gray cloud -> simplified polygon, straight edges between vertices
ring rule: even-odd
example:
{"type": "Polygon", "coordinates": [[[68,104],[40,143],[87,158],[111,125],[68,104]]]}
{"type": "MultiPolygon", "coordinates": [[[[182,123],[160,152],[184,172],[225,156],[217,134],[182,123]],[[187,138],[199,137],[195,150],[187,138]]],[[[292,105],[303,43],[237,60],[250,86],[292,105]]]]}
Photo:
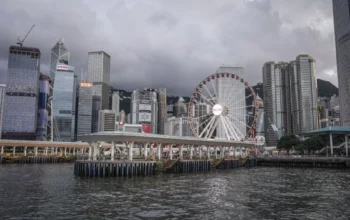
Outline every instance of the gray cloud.
{"type": "Polygon", "coordinates": [[[24,35],[32,24],[37,25],[26,41],[24,45],[39,47],[42,53],[42,71],[48,71],[50,50],[54,45],[58,37],[64,37],[67,48],[71,51],[72,63],[79,73],[81,68],[87,69],[87,55],[88,51],[103,50],[112,56],[111,81],[113,86],[127,90],[146,87],[167,87],[170,94],[181,95],[190,95],[197,84],[208,75],[214,72],[221,64],[241,66],[245,67],[245,78],[252,84],[261,81],[261,68],[264,62],[272,60],[291,61],[300,53],[307,53],[316,59],[318,77],[337,84],[336,75],[331,75],[332,72],[336,73],[335,62],[335,54],[331,0],[239,0],[235,1],[227,0],[216,1],[206,0],[179,1],[139,0],[108,0],[98,3],[92,0],[63,0],[59,1],[49,0],[3,0],[0,10],[0,72],[6,72],[6,62],[8,55],[8,47],[16,43],[17,36],[24,35]]]}

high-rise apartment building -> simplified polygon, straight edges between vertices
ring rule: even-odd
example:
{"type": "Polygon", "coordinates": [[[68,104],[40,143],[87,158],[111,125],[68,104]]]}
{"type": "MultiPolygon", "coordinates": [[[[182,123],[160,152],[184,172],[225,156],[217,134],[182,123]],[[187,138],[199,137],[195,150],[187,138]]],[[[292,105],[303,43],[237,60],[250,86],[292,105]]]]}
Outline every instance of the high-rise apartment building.
{"type": "Polygon", "coordinates": [[[318,114],[317,110],[318,96],[316,77],[316,65],[315,60],[311,57],[307,55],[299,55],[296,59],[297,76],[298,94],[297,93],[298,98],[297,102],[299,107],[298,112],[299,126],[296,128],[295,133],[300,134],[313,130],[318,128],[318,114]]]}
{"type": "Polygon", "coordinates": [[[350,64],[349,60],[350,54],[350,0],[333,0],[333,12],[334,22],[335,42],[336,46],[337,68],[338,82],[339,88],[340,110],[340,119],[343,126],[350,126],[350,64]]]}
{"type": "Polygon", "coordinates": [[[6,84],[0,84],[0,140],[1,138],[2,133],[3,119],[3,114],[4,106],[4,102],[6,91],[6,84]]]}
{"type": "Polygon", "coordinates": [[[276,146],[279,138],[285,135],[296,134],[301,134],[318,128],[317,99],[317,89],[315,68],[315,62],[313,58],[307,55],[298,55],[296,60],[289,63],[283,62],[276,63],[274,62],[268,62],[264,64],[263,69],[264,110],[264,129],[267,146],[276,146]]]}
{"type": "Polygon", "coordinates": [[[264,120],[265,124],[264,128],[265,132],[265,139],[268,146],[273,146],[277,145],[278,139],[284,135],[285,125],[285,116],[284,95],[283,97],[284,89],[284,78],[283,74],[285,67],[284,63],[276,63],[271,61],[264,64],[263,69],[263,80],[264,102],[264,112],[265,118],[264,120]]]}
{"type": "Polygon", "coordinates": [[[4,106],[2,138],[5,139],[14,139],[35,140],[36,138],[37,119],[39,86],[40,66],[40,59],[41,55],[40,50],[36,48],[12,46],[9,49],[7,84],[4,106]]]}
{"type": "Polygon", "coordinates": [[[142,91],[134,90],[131,97],[131,114],[129,123],[134,124],[149,124],[151,127],[151,133],[157,133],[158,119],[158,109],[157,94],[156,90],[152,89],[144,89],[144,91],[142,91]]]}
{"type": "Polygon", "coordinates": [[[164,134],[164,125],[166,121],[167,117],[167,101],[166,88],[160,88],[158,92],[158,134],[164,134]]]}
{"type": "Polygon", "coordinates": [[[99,51],[95,52],[88,52],[88,81],[93,83],[92,89],[93,91],[93,103],[92,126],[92,132],[98,132],[98,124],[99,112],[100,110],[109,109],[109,95],[110,73],[110,61],[111,57],[103,51],[99,51]]]}
{"type": "Polygon", "coordinates": [[[76,140],[75,133],[75,125],[76,95],[76,88],[77,78],[74,71],[74,67],[58,63],[55,75],[55,80],[53,90],[52,106],[53,110],[53,137],[54,141],[59,141],[68,142],[76,140]]]}
{"type": "Polygon", "coordinates": [[[263,69],[263,74],[264,106],[264,116],[265,114],[264,123],[264,127],[266,142],[269,146],[273,146],[277,145],[277,140],[287,133],[286,122],[287,108],[286,99],[286,91],[285,86],[286,78],[288,78],[288,63],[281,62],[277,63],[271,61],[264,64],[263,69]]]}
{"type": "Polygon", "coordinates": [[[79,89],[78,114],[77,132],[77,136],[88,134],[90,134],[92,129],[92,106],[93,102],[92,89],[92,83],[88,82],[82,82],[81,81],[79,89]]]}
{"type": "Polygon", "coordinates": [[[47,140],[48,124],[48,100],[50,92],[50,77],[41,73],[40,75],[39,82],[39,93],[38,108],[38,112],[37,133],[36,140],[45,141],[47,140]]]}
{"type": "Polygon", "coordinates": [[[99,113],[99,117],[98,132],[111,131],[115,131],[116,127],[117,116],[117,112],[114,110],[100,110],[99,113]]]}

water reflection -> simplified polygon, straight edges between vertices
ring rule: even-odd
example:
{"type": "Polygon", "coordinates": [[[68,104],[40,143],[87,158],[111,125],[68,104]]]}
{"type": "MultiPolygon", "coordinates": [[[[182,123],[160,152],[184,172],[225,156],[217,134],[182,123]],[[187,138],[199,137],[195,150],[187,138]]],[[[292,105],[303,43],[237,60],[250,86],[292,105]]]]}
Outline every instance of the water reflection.
{"type": "Polygon", "coordinates": [[[208,173],[173,175],[160,175],[152,177],[136,177],[125,179],[108,178],[104,179],[82,179],[73,175],[73,166],[64,164],[55,165],[10,165],[0,166],[0,219],[145,219],[346,219],[350,214],[350,187],[348,183],[350,179],[350,173],[346,170],[265,168],[241,169],[226,171],[215,171],[208,173]]]}

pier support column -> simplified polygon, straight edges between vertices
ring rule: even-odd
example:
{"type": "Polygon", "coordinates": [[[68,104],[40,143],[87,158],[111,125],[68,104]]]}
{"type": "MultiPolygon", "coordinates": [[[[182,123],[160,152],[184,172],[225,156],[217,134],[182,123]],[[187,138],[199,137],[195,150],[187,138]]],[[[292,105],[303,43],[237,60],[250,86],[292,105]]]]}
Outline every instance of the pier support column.
{"type": "Polygon", "coordinates": [[[34,147],[35,155],[36,156],[38,156],[38,147],[34,147]]]}
{"type": "Polygon", "coordinates": [[[65,146],[64,150],[64,154],[66,157],[67,153],[67,148],[65,146]]]}
{"type": "Polygon", "coordinates": [[[3,146],[5,145],[1,146],[1,155],[3,155],[4,154],[4,150],[5,146],[3,146]]]}
{"type": "Polygon", "coordinates": [[[82,156],[83,154],[84,156],[84,148],[79,149],[82,151],[80,152],[82,156]]]}
{"type": "Polygon", "coordinates": [[[48,156],[48,147],[45,147],[45,156],[48,156]]]}
{"type": "Polygon", "coordinates": [[[146,161],[148,158],[148,147],[149,143],[145,143],[147,144],[144,144],[144,157],[146,161]]]}
{"type": "Polygon", "coordinates": [[[348,156],[348,134],[346,134],[345,137],[345,146],[346,156],[348,156]]]}
{"type": "Polygon", "coordinates": [[[333,156],[333,140],[332,133],[330,133],[329,136],[330,145],[331,149],[331,156],[333,156]]]}
{"type": "Polygon", "coordinates": [[[73,148],[73,156],[77,155],[76,154],[76,148],[73,148]]]}
{"type": "Polygon", "coordinates": [[[215,159],[218,159],[217,148],[217,146],[214,147],[215,155],[215,159]]]}
{"type": "Polygon", "coordinates": [[[180,160],[183,160],[183,149],[184,145],[180,145],[179,154],[180,160]]]}
{"type": "Polygon", "coordinates": [[[199,146],[199,158],[202,159],[202,147],[204,146],[199,146]]]}
{"type": "Polygon", "coordinates": [[[16,152],[16,146],[13,146],[13,156],[15,156],[16,152]]]}
{"type": "Polygon", "coordinates": [[[111,146],[111,161],[114,161],[115,149],[115,143],[116,142],[112,141],[111,146]]]}
{"type": "Polygon", "coordinates": [[[99,149],[97,148],[99,147],[97,142],[92,142],[93,148],[93,160],[96,161],[97,160],[98,152],[99,149]]]}
{"type": "Polygon", "coordinates": [[[210,146],[206,146],[207,152],[207,159],[210,160],[210,149],[211,147],[210,146]]]}
{"type": "Polygon", "coordinates": [[[88,159],[88,160],[92,160],[92,156],[93,146],[92,142],[88,142],[89,147],[88,152],[89,150],[88,154],[89,152],[88,159]]]}
{"type": "Polygon", "coordinates": [[[161,157],[162,155],[161,156],[162,152],[161,154],[162,150],[161,151],[162,147],[162,144],[157,144],[157,156],[158,160],[161,160],[161,157]]]}
{"type": "Polygon", "coordinates": [[[173,144],[170,144],[169,147],[169,159],[172,160],[173,158],[173,149],[172,151],[173,144]]]}
{"type": "Polygon", "coordinates": [[[190,160],[194,159],[193,158],[193,145],[191,145],[190,148],[190,160]]]}
{"type": "Polygon", "coordinates": [[[24,156],[27,156],[27,146],[25,146],[24,149],[24,156]]]}
{"type": "Polygon", "coordinates": [[[130,142],[129,144],[128,142],[129,154],[128,152],[129,161],[132,161],[133,159],[133,148],[134,142],[130,142]]]}

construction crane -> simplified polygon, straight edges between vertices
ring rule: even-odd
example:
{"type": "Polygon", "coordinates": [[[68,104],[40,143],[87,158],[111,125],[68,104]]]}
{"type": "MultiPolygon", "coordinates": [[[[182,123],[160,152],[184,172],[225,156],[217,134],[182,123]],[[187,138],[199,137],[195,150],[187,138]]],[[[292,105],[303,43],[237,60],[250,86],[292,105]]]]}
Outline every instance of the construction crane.
{"type": "Polygon", "coordinates": [[[21,46],[19,47],[22,47],[25,40],[34,27],[36,25],[32,25],[32,26],[27,33],[23,39],[21,40],[19,36],[18,39],[16,40],[18,40],[17,44],[21,46]]]}

